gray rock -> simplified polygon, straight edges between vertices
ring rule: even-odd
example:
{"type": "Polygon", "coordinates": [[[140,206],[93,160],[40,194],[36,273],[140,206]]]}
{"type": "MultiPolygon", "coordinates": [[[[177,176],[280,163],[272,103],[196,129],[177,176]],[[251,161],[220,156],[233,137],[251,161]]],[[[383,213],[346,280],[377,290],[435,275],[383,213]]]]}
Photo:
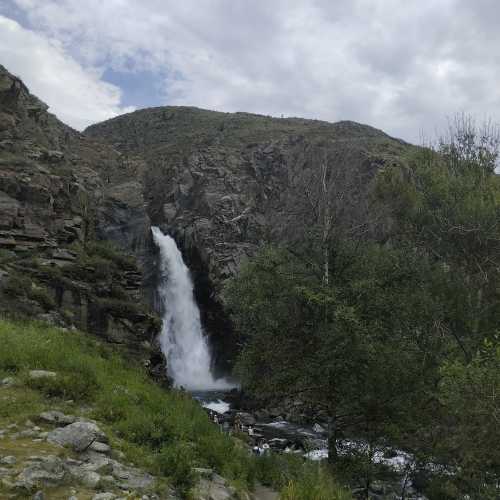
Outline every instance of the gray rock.
{"type": "Polygon", "coordinates": [[[31,490],[38,486],[52,486],[60,484],[65,479],[66,473],[61,460],[57,457],[50,455],[46,457],[38,457],[17,476],[15,486],[20,489],[31,490]]]}
{"type": "Polygon", "coordinates": [[[110,452],[111,451],[111,447],[110,446],[102,442],[94,441],[89,448],[91,450],[100,453],[106,454],[110,452]]]}
{"type": "Polygon", "coordinates": [[[237,498],[235,489],[225,485],[225,482],[217,481],[212,481],[202,478],[198,483],[195,489],[195,493],[194,497],[198,500],[234,500],[237,498]]]}
{"type": "Polygon", "coordinates": [[[12,465],[16,464],[17,460],[14,456],[6,456],[0,459],[0,464],[3,465],[12,465]]]}
{"type": "Polygon", "coordinates": [[[45,500],[45,497],[43,491],[38,491],[33,495],[32,500],[45,500]]]}
{"type": "Polygon", "coordinates": [[[65,427],[57,428],[48,434],[47,439],[48,442],[62,446],[71,448],[77,452],[82,452],[89,448],[94,441],[107,441],[107,437],[105,435],[95,423],[86,421],[71,423],[65,427]]]}
{"type": "Polygon", "coordinates": [[[34,437],[38,437],[38,432],[32,429],[28,429],[21,431],[15,435],[18,438],[34,437]]]}
{"type": "Polygon", "coordinates": [[[83,485],[91,489],[95,488],[99,485],[101,478],[100,474],[96,472],[91,470],[87,470],[83,467],[79,466],[75,467],[68,467],[68,472],[72,477],[83,485]]]}
{"type": "Polygon", "coordinates": [[[0,478],[6,477],[7,476],[11,474],[12,472],[11,470],[3,467],[0,467],[0,478]]]}
{"type": "Polygon", "coordinates": [[[78,465],[81,465],[87,470],[98,472],[101,474],[110,474],[113,470],[114,465],[115,461],[112,460],[100,453],[90,450],[79,456],[83,461],[78,465]]]}
{"type": "Polygon", "coordinates": [[[30,371],[29,372],[29,378],[32,379],[50,378],[54,378],[57,376],[56,372],[43,370],[32,370],[30,371]]]}
{"type": "Polygon", "coordinates": [[[123,489],[146,490],[153,488],[155,483],[154,477],[145,472],[135,468],[126,466],[120,463],[113,461],[113,469],[112,474],[118,481],[119,487],[123,489]]]}
{"type": "Polygon", "coordinates": [[[15,378],[11,377],[7,377],[3,379],[2,379],[0,383],[0,385],[5,387],[9,387],[14,385],[16,381],[15,378]]]}
{"type": "Polygon", "coordinates": [[[110,492],[104,492],[102,493],[98,493],[98,494],[93,496],[92,499],[93,500],[113,500],[117,498],[118,497],[114,494],[110,492]]]}
{"type": "Polygon", "coordinates": [[[45,422],[57,424],[68,425],[73,423],[77,420],[75,416],[71,415],[67,415],[59,411],[53,410],[54,411],[49,411],[41,413],[38,417],[38,419],[45,422]]]}

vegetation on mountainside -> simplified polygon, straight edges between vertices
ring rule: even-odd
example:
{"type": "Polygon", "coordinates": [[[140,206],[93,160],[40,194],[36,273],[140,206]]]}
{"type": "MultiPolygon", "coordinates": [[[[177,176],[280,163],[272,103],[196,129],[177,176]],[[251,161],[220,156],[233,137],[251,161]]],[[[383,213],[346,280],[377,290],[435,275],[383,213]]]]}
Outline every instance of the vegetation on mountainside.
{"type": "Polygon", "coordinates": [[[330,188],[327,168],[317,180],[317,192],[331,195],[326,197],[316,196],[317,215],[307,226],[308,237],[287,246],[265,248],[257,257],[243,266],[239,275],[228,285],[227,296],[244,346],[236,368],[246,390],[264,400],[295,396],[326,412],[330,423],[330,463],[354,483],[368,486],[378,473],[368,457],[337,457],[336,438],[354,435],[367,441],[367,455],[388,442],[413,452],[417,468],[426,463],[443,464],[442,475],[426,475],[423,486],[430,498],[458,498],[467,493],[473,498],[496,498],[500,467],[500,434],[498,430],[500,381],[499,344],[500,292],[500,177],[493,172],[498,156],[499,138],[494,129],[477,130],[471,120],[461,117],[449,137],[433,149],[420,149],[407,158],[407,166],[388,166],[378,175],[374,198],[366,211],[366,224],[338,222],[334,194],[342,192],[336,184],[330,188]],[[377,210],[389,220],[381,237],[376,233],[377,210]]]}
{"type": "MultiPolygon", "coordinates": [[[[42,411],[56,407],[69,413],[76,412],[81,405],[89,409],[88,415],[102,423],[111,439],[113,448],[124,452],[128,460],[161,477],[165,477],[181,492],[187,495],[197,478],[192,467],[212,467],[240,488],[251,488],[255,480],[279,488],[291,485],[298,487],[313,474],[319,474],[316,464],[304,465],[303,460],[297,457],[254,458],[243,444],[220,432],[197,403],[188,394],[178,391],[166,391],[152,382],[141,368],[106,345],[78,332],[67,332],[37,323],[23,323],[0,320],[0,378],[14,375],[19,382],[15,387],[2,389],[0,397],[9,399],[9,404],[0,404],[0,427],[34,417],[42,411]],[[28,370],[43,369],[57,372],[57,377],[31,380],[27,375],[28,370]]],[[[338,491],[339,500],[347,497],[329,480],[323,484],[326,491],[338,491]]]]}

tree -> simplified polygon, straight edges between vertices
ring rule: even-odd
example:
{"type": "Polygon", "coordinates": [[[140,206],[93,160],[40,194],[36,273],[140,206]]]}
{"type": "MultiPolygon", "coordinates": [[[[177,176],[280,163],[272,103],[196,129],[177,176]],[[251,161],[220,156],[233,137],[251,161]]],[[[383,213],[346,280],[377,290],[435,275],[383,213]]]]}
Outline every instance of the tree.
{"type": "Polygon", "coordinates": [[[496,338],[492,340],[486,339],[469,364],[462,361],[449,361],[444,364],[441,371],[443,377],[440,383],[439,396],[449,415],[452,423],[449,434],[445,436],[445,442],[442,446],[448,456],[448,460],[455,465],[457,473],[454,479],[464,493],[466,491],[475,498],[497,498],[500,473],[500,340],[496,338]]]}

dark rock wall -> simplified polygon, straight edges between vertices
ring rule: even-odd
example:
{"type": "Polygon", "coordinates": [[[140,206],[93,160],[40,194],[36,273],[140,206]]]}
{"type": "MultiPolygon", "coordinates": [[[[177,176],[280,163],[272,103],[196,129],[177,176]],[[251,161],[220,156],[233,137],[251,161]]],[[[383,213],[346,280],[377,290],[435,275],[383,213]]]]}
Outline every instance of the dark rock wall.
{"type": "Polygon", "coordinates": [[[141,174],[144,164],[139,160],[125,157],[110,146],[78,133],[47,112],[47,106],[30,93],[21,81],[0,65],[0,313],[42,318],[67,327],[75,326],[99,335],[111,342],[122,344],[145,359],[156,354],[154,342],[160,324],[143,300],[144,290],[142,275],[148,255],[149,219],[144,204],[141,174]],[[89,249],[94,242],[101,239],[110,240],[127,252],[137,256],[137,262],[127,261],[112,253],[106,257],[104,248],[93,250],[102,253],[93,255],[89,249]],[[114,259],[125,264],[115,266],[114,259]]]}

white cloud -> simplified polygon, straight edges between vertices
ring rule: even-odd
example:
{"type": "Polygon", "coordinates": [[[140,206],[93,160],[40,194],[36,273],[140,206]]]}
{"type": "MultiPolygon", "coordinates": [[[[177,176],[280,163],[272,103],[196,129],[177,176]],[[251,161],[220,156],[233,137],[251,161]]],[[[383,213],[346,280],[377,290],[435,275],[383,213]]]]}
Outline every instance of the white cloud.
{"type": "MultiPolygon", "coordinates": [[[[494,21],[498,0],[439,0],[411,0],[403,3],[399,0],[251,0],[143,0],[139,2],[132,0],[14,0],[36,32],[54,40],[83,67],[152,71],[165,89],[164,103],[190,105],[227,111],[239,110],[276,115],[291,115],[330,120],[350,119],[368,123],[408,140],[418,141],[421,130],[430,133],[449,116],[460,110],[499,120],[500,94],[497,83],[500,79],[500,68],[496,54],[500,48],[500,34],[494,21]]],[[[95,85],[105,85],[94,75],[95,85]]],[[[96,113],[94,121],[101,119],[96,113]]]]}
{"type": "Polygon", "coordinates": [[[61,120],[77,129],[81,130],[90,124],[131,110],[120,107],[121,92],[118,87],[102,81],[98,72],[84,69],[74,58],[67,54],[59,42],[25,29],[16,22],[0,15],[0,62],[11,72],[20,76],[33,93],[50,105],[50,111],[56,114],[61,120]]]}

